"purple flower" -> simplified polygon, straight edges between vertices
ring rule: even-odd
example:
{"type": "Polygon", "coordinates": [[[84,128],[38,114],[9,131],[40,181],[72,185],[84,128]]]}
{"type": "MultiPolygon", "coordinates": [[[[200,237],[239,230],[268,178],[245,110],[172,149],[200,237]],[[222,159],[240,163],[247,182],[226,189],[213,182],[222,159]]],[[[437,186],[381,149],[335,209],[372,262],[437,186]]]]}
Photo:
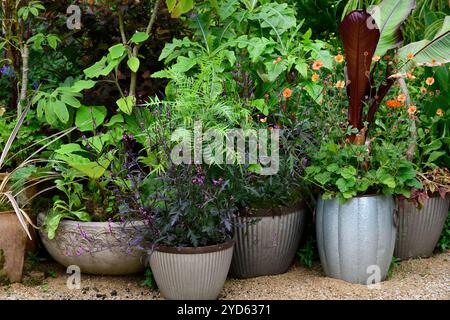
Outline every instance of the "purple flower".
{"type": "Polygon", "coordinates": [[[15,74],[13,69],[8,65],[4,65],[0,70],[0,72],[1,74],[10,78],[15,78],[15,74]]]}

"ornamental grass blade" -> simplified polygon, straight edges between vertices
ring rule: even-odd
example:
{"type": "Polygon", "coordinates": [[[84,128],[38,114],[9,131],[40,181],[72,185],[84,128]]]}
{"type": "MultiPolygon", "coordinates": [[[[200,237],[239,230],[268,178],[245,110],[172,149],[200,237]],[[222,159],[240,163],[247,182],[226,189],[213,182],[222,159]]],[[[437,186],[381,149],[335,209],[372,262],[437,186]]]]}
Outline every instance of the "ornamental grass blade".
{"type": "Polygon", "coordinates": [[[2,193],[9,201],[11,204],[16,214],[19,221],[26,233],[30,240],[32,240],[32,237],[30,233],[26,222],[23,215],[23,211],[20,208],[16,200],[12,195],[11,192],[7,191],[9,192],[2,193]]]}
{"type": "Polygon", "coordinates": [[[370,14],[362,10],[356,10],[347,15],[341,24],[339,29],[344,46],[344,50],[346,55],[348,81],[350,81],[348,90],[349,96],[349,115],[348,113],[349,123],[356,128],[361,129],[363,125],[362,118],[362,113],[366,94],[369,88],[370,69],[373,56],[380,38],[380,31],[376,28],[370,28],[369,25],[373,19],[370,14]]]}

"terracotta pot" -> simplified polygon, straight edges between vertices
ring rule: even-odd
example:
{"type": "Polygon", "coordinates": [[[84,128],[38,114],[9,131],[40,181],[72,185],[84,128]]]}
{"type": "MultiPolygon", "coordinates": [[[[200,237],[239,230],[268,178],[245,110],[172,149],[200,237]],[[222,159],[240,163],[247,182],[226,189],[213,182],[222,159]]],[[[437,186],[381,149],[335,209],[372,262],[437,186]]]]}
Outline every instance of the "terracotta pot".
{"type": "Polygon", "coordinates": [[[407,201],[400,207],[399,214],[399,227],[394,255],[402,260],[419,257],[427,257],[431,256],[442,232],[448,213],[450,202],[450,197],[443,199],[439,196],[435,197],[430,197],[422,209],[418,209],[415,205],[407,201]]]}
{"type": "Polygon", "coordinates": [[[125,227],[118,223],[98,222],[81,222],[69,220],[64,220],[60,222],[55,239],[50,240],[43,229],[44,215],[40,214],[38,217],[38,226],[41,228],[39,232],[43,245],[54,260],[66,267],[73,265],[79,266],[82,273],[105,275],[125,275],[143,272],[145,268],[144,260],[145,254],[129,245],[133,238],[137,228],[143,227],[143,222],[137,222],[129,224],[125,227]]]}
{"type": "MultiPolygon", "coordinates": [[[[35,229],[30,227],[29,230],[32,237],[32,239],[27,238],[27,245],[26,252],[36,252],[37,246],[37,234],[35,229]]],[[[19,205],[26,202],[31,198],[35,196],[37,192],[37,188],[38,187],[35,186],[28,188],[24,195],[20,196],[19,195],[18,201],[19,205]]],[[[25,210],[34,224],[36,225],[37,221],[36,217],[31,215],[29,210],[25,210]]],[[[0,185],[4,179],[8,176],[8,173],[0,173],[0,185]]],[[[10,185],[9,182],[6,187],[8,189],[10,185]]],[[[28,205],[28,209],[30,209],[29,207],[28,205]]]]}
{"type": "Polygon", "coordinates": [[[239,278],[246,278],[270,275],[275,275],[285,273],[291,265],[295,257],[302,235],[305,223],[305,212],[303,204],[298,206],[269,209],[265,209],[255,210],[237,218],[235,231],[236,243],[230,274],[234,277],[239,278]]]}
{"type": "Polygon", "coordinates": [[[175,300],[216,300],[222,290],[228,274],[233,254],[234,241],[229,241],[223,244],[213,246],[194,248],[178,248],[161,246],[157,248],[151,253],[149,258],[152,271],[159,289],[165,298],[175,300]]]}
{"type": "Polygon", "coordinates": [[[20,282],[22,277],[23,265],[26,252],[27,240],[28,238],[19,221],[15,213],[16,212],[0,212],[0,284],[9,283],[20,282]]]}

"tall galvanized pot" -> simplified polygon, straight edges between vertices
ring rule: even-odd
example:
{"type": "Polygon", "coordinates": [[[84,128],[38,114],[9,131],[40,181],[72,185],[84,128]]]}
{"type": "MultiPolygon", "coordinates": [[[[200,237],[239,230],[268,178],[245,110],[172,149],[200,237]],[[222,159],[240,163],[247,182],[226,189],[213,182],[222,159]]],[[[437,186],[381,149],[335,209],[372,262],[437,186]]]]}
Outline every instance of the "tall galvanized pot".
{"type": "Polygon", "coordinates": [[[412,203],[405,201],[399,210],[399,228],[397,236],[396,246],[394,255],[403,260],[418,257],[427,257],[431,256],[438,241],[448,215],[450,201],[450,197],[443,198],[439,197],[430,197],[422,209],[419,209],[412,203]]]}
{"type": "Polygon", "coordinates": [[[230,266],[233,253],[234,241],[229,241],[225,243],[213,246],[193,248],[180,248],[159,246],[151,253],[149,259],[152,272],[159,289],[164,297],[171,300],[213,300],[217,299],[224,286],[230,266]]]}
{"type": "Polygon", "coordinates": [[[347,281],[352,283],[371,284],[385,279],[392,259],[395,245],[396,229],[394,221],[395,203],[392,197],[384,196],[364,196],[350,199],[342,205],[338,199],[326,200],[319,199],[317,211],[316,226],[318,247],[322,266],[327,276],[347,281]]]}
{"type": "Polygon", "coordinates": [[[292,207],[288,207],[262,210],[257,210],[246,214],[237,218],[235,231],[236,243],[230,274],[234,277],[239,278],[246,278],[286,273],[292,263],[299,245],[304,227],[305,221],[305,212],[303,204],[292,207]]]}

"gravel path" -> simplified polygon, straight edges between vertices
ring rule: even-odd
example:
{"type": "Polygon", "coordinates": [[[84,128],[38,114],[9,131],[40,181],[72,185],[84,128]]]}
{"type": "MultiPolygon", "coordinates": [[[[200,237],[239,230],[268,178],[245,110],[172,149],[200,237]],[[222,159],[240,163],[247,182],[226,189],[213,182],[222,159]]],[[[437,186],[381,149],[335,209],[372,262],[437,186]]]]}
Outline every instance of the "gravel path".
{"type": "MultiPolygon", "coordinates": [[[[427,259],[421,259],[406,261],[397,266],[390,280],[382,283],[380,289],[370,289],[362,285],[354,285],[338,280],[325,277],[318,262],[310,270],[297,264],[292,267],[289,272],[283,275],[243,280],[229,279],[221,295],[220,299],[369,299],[441,299],[450,300],[450,251],[427,259]]],[[[15,284],[5,287],[0,287],[0,299],[87,299],[91,300],[120,299],[161,299],[159,292],[149,290],[142,284],[143,276],[113,277],[106,277],[82,275],[80,290],[69,290],[66,285],[67,275],[64,268],[55,263],[42,263],[31,272],[31,276],[25,278],[26,284],[15,284]]]]}

